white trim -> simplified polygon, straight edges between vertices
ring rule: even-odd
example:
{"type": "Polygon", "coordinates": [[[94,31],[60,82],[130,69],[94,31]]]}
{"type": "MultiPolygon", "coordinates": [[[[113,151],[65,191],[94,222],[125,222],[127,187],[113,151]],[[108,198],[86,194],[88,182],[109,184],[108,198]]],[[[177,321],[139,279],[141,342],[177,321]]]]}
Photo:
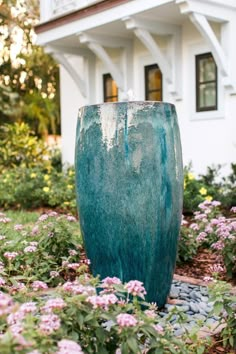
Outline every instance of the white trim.
{"type": "Polygon", "coordinates": [[[222,77],[218,69],[217,73],[218,77],[217,89],[218,106],[217,110],[198,112],[196,110],[196,73],[195,60],[195,56],[209,52],[211,52],[211,48],[203,44],[198,42],[190,45],[189,46],[187,61],[188,65],[186,72],[189,73],[186,81],[187,83],[187,89],[185,97],[186,101],[186,112],[189,112],[189,120],[192,121],[206,120],[219,119],[225,119],[224,97],[225,93],[224,88],[221,83],[222,77]]]}
{"type": "Polygon", "coordinates": [[[76,84],[79,90],[85,99],[87,96],[87,86],[85,82],[80,76],[78,73],[78,72],[72,65],[68,59],[64,54],[59,51],[54,51],[52,47],[48,47],[45,51],[53,56],[57,62],[63,66],[69,74],[76,84]]]}
{"type": "Polygon", "coordinates": [[[181,75],[182,71],[182,56],[181,27],[176,25],[159,22],[148,21],[137,19],[133,17],[127,17],[122,19],[125,23],[127,29],[132,29],[135,34],[152,55],[153,59],[158,65],[163,74],[163,78],[164,77],[168,84],[168,91],[175,96],[175,100],[180,100],[182,92],[182,84],[181,86],[182,79],[181,75]],[[163,51],[153,37],[151,33],[159,35],[165,35],[166,41],[168,48],[167,52],[163,51]]]}
{"type": "Polygon", "coordinates": [[[201,34],[211,48],[212,53],[219,69],[224,77],[228,77],[228,61],[222,47],[217,38],[215,34],[205,16],[196,13],[192,13],[189,17],[192,22],[201,34]]]}
{"type": "Polygon", "coordinates": [[[37,45],[45,45],[46,43],[54,41],[75,34],[79,32],[85,32],[89,30],[105,24],[120,20],[125,17],[140,13],[169,3],[174,3],[175,0],[135,0],[116,6],[112,8],[90,16],[71,22],[38,34],[37,45]]]}

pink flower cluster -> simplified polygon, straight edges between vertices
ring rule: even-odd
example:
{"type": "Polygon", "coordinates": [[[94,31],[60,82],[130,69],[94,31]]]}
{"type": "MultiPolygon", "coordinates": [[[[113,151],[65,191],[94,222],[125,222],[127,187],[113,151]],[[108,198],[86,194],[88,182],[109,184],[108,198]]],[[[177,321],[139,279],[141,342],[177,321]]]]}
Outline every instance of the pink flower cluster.
{"type": "Polygon", "coordinates": [[[94,309],[98,308],[102,308],[106,310],[108,310],[108,308],[109,306],[118,302],[118,299],[116,295],[112,294],[105,294],[101,296],[95,296],[97,295],[89,296],[86,301],[92,304],[94,309]]]}
{"type": "Polygon", "coordinates": [[[4,258],[5,256],[8,260],[12,260],[15,259],[18,255],[20,253],[16,252],[5,252],[4,254],[4,258]]]}
{"type": "Polygon", "coordinates": [[[134,316],[126,313],[121,313],[123,314],[119,314],[116,318],[117,322],[120,327],[132,327],[136,326],[138,322],[134,316]]]}
{"type": "Polygon", "coordinates": [[[48,313],[52,313],[54,309],[55,310],[60,310],[67,306],[66,305],[66,304],[62,298],[52,298],[54,299],[49,299],[42,308],[41,307],[42,312],[48,313]]]}
{"type": "Polygon", "coordinates": [[[77,343],[71,340],[65,339],[62,340],[58,342],[58,346],[59,350],[54,354],[83,354],[83,352],[80,345],[77,343]]]}
{"type": "Polygon", "coordinates": [[[14,304],[12,298],[8,295],[2,292],[0,292],[0,317],[4,315],[9,314],[12,310],[14,304]]]}
{"type": "Polygon", "coordinates": [[[143,283],[137,280],[131,280],[125,285],[125,289],[127,289],[128,293],[134,296],[137,296],[143,298],[146,293],[146,291],[144,287],[143,288],[143,283]]]}
{"type": "Polygon", "coordinates": [[[27,246],[24,250],[24,253],[34,253],[37,249],[37,247],[35,246],[29,245],[31,246],[27,246]]]}
{"type": "Polygon", "coordinates": [[[56,331],[60,328],[61,323],[60,319],[57,315],[50,313],[51,314],[43,315],[40,318],[40,320],[39,327],[42,333],[46,335],[49,335],[56,331]]]}
{"type": "Polygon", "coordinates": [[[33,290],[35,291],[48,289],[48,287],[46,283],[42,281],[37,281],[39,280],[35,281],[34,281],[31,286],[32,286],[33,290]]]}
{"type": "Polygon", "coordinates": [[[78,282],[79,281],[76,281],[72,282],[68,282],[64,283],[62,287],[64,291],[71,293],[75,295],[78,294],[82,294],[87,295],[87,296],[96,294],[96,292],[95,288],[89,285],[83,285],[78,282]]]}

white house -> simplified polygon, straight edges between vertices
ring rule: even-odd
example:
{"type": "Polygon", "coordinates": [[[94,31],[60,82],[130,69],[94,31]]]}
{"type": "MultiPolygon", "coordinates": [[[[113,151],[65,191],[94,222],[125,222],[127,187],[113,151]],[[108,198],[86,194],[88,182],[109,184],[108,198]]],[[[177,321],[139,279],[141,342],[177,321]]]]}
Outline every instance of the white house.
{"type": "Polygon", "coordinates": [[[204,172],[207,165],[220,164],[227,165],[235,161],[236,153],[236,0],[60,0],[40,0],[41,22],[37,27],[38,43],[46,48],[60,64],[62,143],[63,162],[73,163],[76,125],[78,108],[84,105],[109,101],[126,100],[131,91],[135,100],[162,100],[174,103],[177,109],[182,141],[184,164],[192,161],[194,172],[204,172]]]}

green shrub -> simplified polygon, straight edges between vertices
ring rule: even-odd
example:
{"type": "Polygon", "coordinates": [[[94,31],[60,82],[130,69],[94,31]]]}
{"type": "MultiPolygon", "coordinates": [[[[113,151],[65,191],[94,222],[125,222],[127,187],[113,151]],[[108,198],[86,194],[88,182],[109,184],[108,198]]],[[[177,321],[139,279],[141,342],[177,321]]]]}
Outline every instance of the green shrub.
{"type": "Polygon", "coordinates": [[[72,167],[60,172],[53,168],[46,168],[43,166],[27,168],[20,166],[4,170],[0,176],[0,207],[5,208],[30,209],[42,207],[55,207],[65,211],[69,210],[74,213],[76,212],[75,187],[74,177],[75,178],[74,170],[72,167]]]}
{"type": "Polygon", "coordinates": [[[5,124],[0,127],[0,167],[6,169],[11,168],[16,166],[20,166],[31,167],[41,165],[47,165],[49,153],[48,149],[43,141],[38,139],[33,133],[30,129],[28,125],[24,123],[15,123],[13,124],[5,124]]]}
{"type": "Polygon", "coordinates": [[[8,276],[8,285],[15,285],[17,279],[26,283],[39,279],[51,285],[63,280],[62,275],[64,278],[76,275],[77,269],[81,266],[80,261],[80,252],[82,241],[80,234],[79,226],[75,218],[70,215],[62,215],[50,210],[49,212],[41,215],[35,223],[24,224],[15,224],[12,220],[1,213],[0,218],[0,263],[4,269],[3,273],[0,271],[3,275],[8,276]],[[67,265],[76,261],[75,265],[79,265],[75,270],[73,266],[70,270],[67,265]],[[57,274],[56,279],[52,274],[57,274]]]}

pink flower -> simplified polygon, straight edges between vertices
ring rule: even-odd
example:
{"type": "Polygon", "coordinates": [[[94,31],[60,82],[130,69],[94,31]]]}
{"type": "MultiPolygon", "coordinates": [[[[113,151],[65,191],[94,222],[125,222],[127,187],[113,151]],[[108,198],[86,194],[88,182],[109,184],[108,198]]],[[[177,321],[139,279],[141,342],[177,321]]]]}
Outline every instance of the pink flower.
{"type": "Polygon", "coordinates": [[[207,233],[205,232],[201,232],[197,237],[196,239],[198,243],[199,242],[204,241],[207,236],[207,233]]]}
{"type": "Polygon", "coordinates": [[[5,280],[4,279],[0,277],[0,286],[6,285],[5,284],[5,280]]]}
{"type": "Polygon", "coordinates": [[[2,217],[1,219],[0,217],[0,224],[2,222],[3,223],[7,223],[11,222],[11,219],[6,217],[2,217]]]}
{"type": "Polygon", "coordinates": [[[74,294],[75,294],[94,295],[96,292],[95,288],[91,286],[86,286],[82,285],[77,281],[73,281],[75,282],[66,282],[62,287],[64,291],[74,294]]]}
{"type": "Polygon", "coordinates": [[[214,280],[213,279],[213,278],[209,276],[206,276],[202,279],[207,283],[208,283],[214,280]]]}
{"type": "Polygon", "coordinates": [[[153,324],[154,329],[160,334],[164,334],[164,330],[162,326],[158,324],[154,325],[153,324]]]}
{"type": "Polygon", "coordinates": [[[16,282],[15,284],[10,287],[11,294],[12,293],[16,293],[18,291],[24,290],[26,287],[24,283],[20,282],[16,282]]]}
{"type": "Polygon", "coordinates": [[[114,304],[118,302],[118,298],[113,294],[104,294],[106,295],[99,296],[93,295],[95,296],[89,296],[86,301],[92,304],[94,309],[98,308],[102,308],[106,310],[108,309],[109,305],[110,305],[114,304]]]}
{"type": "Polygon", "coordinates": [[[23,229],[23,225],[21,224],[16,224],[14,227],[15,230],[17,231],[21,231],[23,229]]]}
{"type": "Polygon", "coordinates": [[[67,221],[72,222],[76,222],[76,218],[70,215],[69,215],[66,217],[67,221]]]}
{"type": "Polygon", "coordinates": [[[219,201],[215,201],[215,200],[211,202],[212,206],[216,207],[221,205],[221,202],[219,201]]]}
{"type": "Polygon", "coordinates": [[[26,253],[32,253],[36,251],[37,249],[37,247],[35,246],[29,246],[25,248],[24,251],[26,253]]]}
{"type": "Polygon", "coordinates": [[[64,339],[58,342],[59,351],[58,351],[54,354],[83,354],[83,352],[79,344],[71,340],[64,339]]]}
{"type": "Polygon", "coordinates": [[[233,206],[230,210],[232,213],[236,213],[236,206],[233,206]]]}
{"type": "Polygon", "coordinates": [[[70,263],[66,266],[71,269],[76,270],[81,266],[80,263],[70,263]]]}
{"type": "Polygon", "coordinates": [[[8,325],[21,324],[21,322],[25,316],[23,312],[17,311],[18,312],[11,313],[8,315],[7,320],[8,325]]]}
{"type": "Polygon", "coordinates": [[[59,275],[59,272],[55,271],[51,271],[50,273],[50,277],[54,278],[59,277],[60,273],[59,275]]]}
{"type": "Polygon", "coordinates": [[[195,231],[198,231],[199,229],[199,228],[198,224],[194,223],[193,222],[190,226],[191,229],[195,231]]]}
{"type": "Polygon", "coordinates": [[[15,259],[18,254],[18,252],[6,252],[4,253],[4,257],[5,257],[10,260],[11,260],[15,259]]]}
{"type": "Polygon", "coordinates": [[[33,235],[37,235],[39,232],[39,227],[40,226],[36,225],[32,228],[31,233],[33,235]]]}
{"type": "Polygon", "coordinates": [[[218,241],[214,243],[211,245],[212,248],[218,250],[222,250],[224,247],[224,245],[222,241],[218,241]]]}
{"type": "Polygon", "coordinates": [[[103,279],[102,282],[101,287],[106,288],[112,286],[116,284],[121,284],[121,280],[119,278],[115,277],[107,277],[103,279]]]}
{"type": "Polygon", "coordinates": [[[63,309],[66,305],[66,304],[63,299],[59,298],[52,298],[54,299],[49,299],[42,308],[42,311],[47,313],[51,313],[54,309],[63,309]]]}
{"type": "Polygon", "coordinates": [[[121,313],[123,314],[120,314],[116,317],[118,325],[121,327],[132,327],[136,325],[138,323],[135,317],[132,315],[125,313],[121,313]]]}
{"type": "Polygon", "coordinates": [[[69,250],[69,254],[70,256],[74,256],[78,254],[76,250],[69,250]]]}
{"type": "Polygon", "coordinates": [[[48,216],[52,217],[56,217],[58,214],[58,213],[54,211],[50,211],[48,214],[48,216]]]}
{"type": "Polygon", "coordinates": [[[146,293],[146,291],[144,287],[143,288],[143,283],[137,280],[130,280],[124,287],[126,290],[127,288],[128,293],[134,296],[137,296],[143,298],[146,293]]]}
{"type": "Polygon", "coordinates": [[[27,353],[30,354],[40,354],[42,353],[37,350],[33,350],[33,351],[27,353]]]}
{"type": "Polygon", "coordinates": [[[10,313],[12,309],[13,305],[13,299],[8,295],[1,292],[0,293],[0,316],[2,316],[10,313]]]}
{"type": "Polygon", "coordinates": [[[207,225],[205,229],[205,232],[208,233],[212,233],[213,232],[213,228],[209,225],[207,225]]]}
{"type": "Polygon", "coordinates": [[[60,327],[61,322],[59,317],[57,315],[53,314],[49,314],[47,315],[42,315],[40,321],[39,327],[42,332],[46,335],[50,335],[51,334],[55,331],[59,329],[60,327]]]}
{"type": "Polygon", "coordinates": [[[19,311],[25,314],[29,313],[33,313],[37,311],[37,307],[35,302],[27,302],[23,304],[20,307],[19,311]]]}
{"type": "Polygon", "coordinates": [[[206,215],[204,214],[199,214],[195,215],[194,219],[197,220],[202,220],[206,218],[206,215]]]}
{"type": "Polygon", "coordinates": [[[219,273],[224,271],[223,267],[219,264],[215,264],[212,266],[210,266],[210,270],[214,273],[219,273]]]}
{"type": "Polygon", "coordinates": [[[47,284],[45,282],[41,281],[34,281],[31,286],[32,286],[33,290],[36,291],[40,290],[41,289],[43,290],[48,288],[47,284]]]}
{"type": "Polygon", "coordinates": [[[48,219],[48,214],[42,214],[38,219],[38,221],[44,221],[48,219]]]}

